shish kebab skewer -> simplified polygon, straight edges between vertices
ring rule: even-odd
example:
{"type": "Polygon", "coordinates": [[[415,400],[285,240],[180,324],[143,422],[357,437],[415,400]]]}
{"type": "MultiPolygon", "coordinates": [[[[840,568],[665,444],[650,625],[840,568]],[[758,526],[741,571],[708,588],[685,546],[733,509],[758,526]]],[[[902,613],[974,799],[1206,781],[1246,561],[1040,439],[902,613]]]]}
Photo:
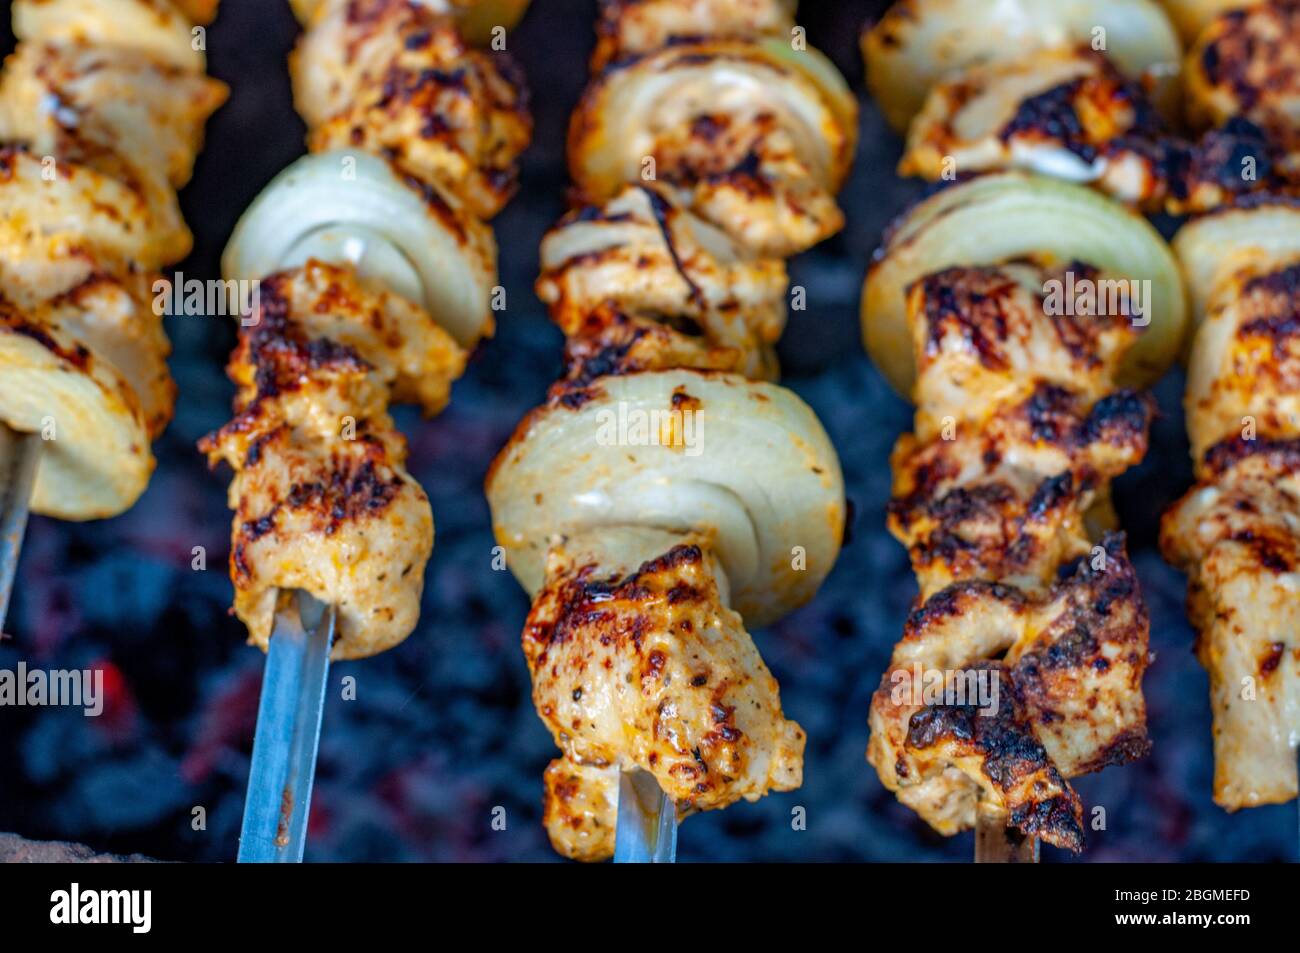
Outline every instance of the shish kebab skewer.
{"type": "Polygon", "coordinates": [[[442,409],[472,347],[493,330],[491,295],[496,283],[496,244],[486,220],[500,210],[515,189],[517,161],[532,133],[522,81],[508,56],[468,47],[459,26],[484,39],[522,14],[525,3],[415,3],[404,0],[295,0],[293,7],[305,30],[291,61],[295,101],[309,128],[309,155],[278,176],[243,215],[222,260],[226,278],[260,280],[257,306],[244,324],[228,371],[238,387],[235,419],[200,443],[212,463],[223,460],[236,472],[228,494],[234,516],[231,557],[236,613],[248,626],[250,641],[268,652],[239,856],[245,862],[302,860],[329,662],[372,656],[403,641],[417,624],[424,570],[434,542],[430,501],[404,467],[407,446],[385,409],[391,400],[417,403],[429,416],[442,409]]]}
{"type": "MultiPolygon", "coordinates": [[[[1141,755],[1147,747],[1139,679],[1146,664],[1146,616],[1119,537],[1099,544],[1116,555],[1111,581],[1124,580],[1119,623],[1078,615],[1078,595],[1104,584],[1084,558],[1072,582],[1051,584],[1058,567],[1086,556],[1103,525],[1113,524],[1108,481],[1145,453],[1150,400],[1118,387],[1148,381],[1176,355],[1183,325],[1183,290],[1167,249],[1148,225],[1087,191],[1010,173],[951,189],[916,208],[887,240],[863,290],[867,346],[891,382],[918,401],[917,432],[896,449],[891,528],[911,549],[923,600],[873,702],[870,759],[887,785],[945,834],[975,825],[977,862],[1035,860],[1035,835],[1077,851],[1082,841],[1081,806],[1064,778],[1141,755]],[[899,704],[888,683],[915,663],[966,669],[982,655],[996,657],[997,679],[1016,696],[1011,720],[974,718],[975,744],[959,746],[954,710],[899,704]],[[1136,335],[1123,318],[1046,314],[1045,288],[1076,277],[1093,284],[1155,278],[1149,325],[1136,335]],[[1030,597],[1013,615],[1039,617],[1015,639],[988,604],[1002,601],[986,584],[1008,585],[1030,597]],[[1091,630],[1067,661],[1059,627],[1070,618],[1091,630]],[[974,621],[965,628],[943,622],[935,606],[961,603],[974,621]],[[1100,649],[1109,679],[1082,676],[1089,652],[1100,649]],[[1100,703],[1107,725],[1066,709],[1084,700],[1100,703]],[[1053,684],[1043,691],[1043,652],[1054,658],[1053,684]],[[1022,745],[1018,762],[996,747],[1013,739],[1022,745]],[[953,421],[957,434],[942,434],[942,420],[953,421]]],[[[1192,161],[1170,143],[1157,105],[1170,115],[1181,46],[1162,9],[1151,3],[1070,2],[954,3],[949,0],[901,0],[863,38],[870,85],[892,122],[909,133],[900,172],[934,179],[1014,168],[1086,183],[1125,203],[1149,210],[1186,200],[1192,161]]]]}
{"type": "Polygon", "coordinates": [[[1300,194],[1296,187],[1300,162],[1300,2],[1271,0],[1260,3],[1184,3],[1190,31],[1200,28],[1187,62],[1188,116],[1198,128],[1216,130],[1247,125],[1263,132],[1283,174],[1271,189],[1229,201],[1184,225],[1173,242],[1190,286],[1196,330],[1190,354],[1185,405],[1196,483],[1163,517],[1160,543],[1167,559],[1189,574],[1188,612],[1198,633],[1196,653],[1210,675],[1215,763],[1214,801],[1229,811],[1295,799],[1298,791],[1297,749],[1300,744],[1300,612],[1295,583],[1300,566],[1300,252],[1300,194]]]}
{"type": "Polygon", "coordinates": [[[845,517],[838,458],[816,418],[792,393],[765,382],[777,373],[773,345],[784,325],[787,278],[780,256],[804,250],[842,227],[834,198],[853,159],[857,105],[833,65],[795,40],[792,1],[645,0],[602,4],[593,67],[597,74],[571,119],[569,169],[588,204],[571,213],[544,239],[538,293],[567,337],[567,376],[520,426],[489,472],[487,487],[497,536],[517,577],[534,599],[523,636],[538,711],[564,754],[545,771],[545,822],[554,848],[573,859],[656,862],[674,859],[677,817],[801,784],[804,732],[782,713],[777,687],[744,626],[768,623],[811,597],[837,556],[845,517]],[[654,421],[643,439],[601,432],[617,419],[654,421]]]}
{"type": "Polygon", "coordinates": [[[175,389],[165,363],[169,347],[152,304],[155,272],[188,254],[193,240],[179,213],[176,191],[189,180],[206,119],[226,99],[225,85],[204,75],[205,57],[191,30],[215,17],[217,0],[45,0],[18,0],[11,6],[17,49],[6,60],[0,83],[0,428],[0,499],[0,632],[4,626],[28,511],[73,520],[108,518],[129,509],[144,490],[155,463],[149,446],[171,419],[175,389]]]}

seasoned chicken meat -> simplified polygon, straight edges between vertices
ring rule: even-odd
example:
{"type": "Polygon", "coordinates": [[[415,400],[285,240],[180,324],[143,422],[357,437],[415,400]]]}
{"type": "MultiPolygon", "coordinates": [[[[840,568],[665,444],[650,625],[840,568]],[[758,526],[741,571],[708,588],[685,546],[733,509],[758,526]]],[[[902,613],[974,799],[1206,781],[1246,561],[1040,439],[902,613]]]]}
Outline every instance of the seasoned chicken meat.
{"type": "Polygon", "coordinates": [[[921,113],[912,121],[899,173],[937,180],[997,169],[1018,168],[1094,185],[1121,202],[1157,210],[1166,199],[1175,166],[1163,121],[1138,84],[1125,78],[1102,53],[1086,48],[1038,50],[1014,61],[974,67],[932,87],[921,113]]]}
{"type": "MultiPolygon", "coordinates": [[[[834,199],[849,170],[856,145],[857,106],[836,69],[813,49],[792,49],[791,40],[758,34],[732,35],[740,22],[727,17],[728,30],[698,39],[673,41],[605,69],[595,77],[571,118],[568,145],[569,169],[584,197],[597,205],[613,197],[629,182],[656,181],[671,194],[672,201],[719,228],[757,256],[787,256],[804,250],[840,230],[844,218],[834,199]]],[[[669,4],[618,3],[605,8],[606,23],[622,23],[669,4]]],[[[733,5],[733,15],[743,18],[744,5],[733,5]]],[[[651,29],[647,40],[662,35],[651,29]]]]}
{"type": "Polygon", "coordinates": [[[576,763],[563,756],[552,761],[544,773],[544,797],[543,820],[551,843],[559,853],[573,860],[592,862],[608,859],[614,854],[619,787],[619,768],[615,765],[595,765],[576,763]]]}
{"type": "Polygon", "coordinates": [[[725,235],[646,187],[630,186],[602,207],[581,207],[568,215],[543,239],[537,293],[569,340],[570,364],[580,366],[579,374],[608,373],[615,367],[628,370],[685,367],[738,371],[748,377],[769,379],[776,376],[774,345],[785,325],[787,276],[782,260],[750,258],[725,235]]]}
{"type": "Polygon", "coordinates": [[[445,405],[451,382],[463,369],[464,355],[447,334],[415,306],[384,291],[362,287],[351,270],[316,262],[262,281],[258,305],[230,363],[229,374],[239,386],[236,418],[200,445],[212,462],[223,460],[236,471],[228,494],[234,511],[231,569],[236,591],[235,612],[248,625],[251,641],[265,648],[271,632],[278,590],[300,588],[339,610],[334,658],[358,658],[378,653],[407,637],[418,617],[424,567],[433,546],[433,522],[427,497],[403,467],[407,447],[385,410],[391,397],[418,402],[431,414],[445,405]]]}
{"type": "Polygon", "coordinates": [[[1092,553],[1064,567],[1062,578],[1043,595],[1029,597],[1016,588],[989,581],[960,582],[930,597],[912,614],[872,704],[869,758],[885,785],[943,834],[951,834],[974,825],[977,800],[989,801],[1007,813],[1009,825],[1054,845],[1078,851],[1083,845],[1082,806],[1065,779],[1144,756],[1149,748],[1140,680],[1147,665],[1147,615],[1120,535],[1111,535],[1092,553]],[[966,696],[944,695],[937,704],[926,704],[925,679],[945,674],[966,696]]]}
{"type": "Polygon", "coordinates": [[[908,547],[920,589],[919,600],[872,703],[869,759],[885,786],[942,834],[973,827],[978,809],[991,809],[1024,834],[1076,851],[1083,847],[1082,805],[1067,779],[1142,756],[1147,749],[1141,679],[1147,664],[1148,617],[1120,534],[1098,536],[1114,520],[1109,505],[1109,480],[1143,458],[1155,405],[1148,396],[1115,387],[1115,377],[1140,333],[1142,318],[1099,300],[1054,297],[1056,287],[1102,287],[1103,274],[1083,263],[1061,264],[1029,258],[1002,265],[949,268],[922,276],[907,292],[907,315],[916,365],[916,432],[900,438],[893,455],[894,497],[889,508],[890,530],[908,547]],[[927,681],[950,691],[922,692],[927,681]]]}
{"type": "Polygon", "coordinates": [[[188,19],[163,0],[18,0],[13,6],[14,30],[20,42],[0,77],[0,240],[0,421],[21,432],[41,432],[45,442],[32,499],[33,510],[71,520],[113,516],[130,507],[144,490],[155,463],[149,446],[171,418],[175,390],[165,363],[170,349],[162,330],[154,271],[189,254],[192,238],[180,215],[175,189],[188,181],[207,117],[225,100],[225,85],[203,76],[203,58],[191,49],[188,19]]]}
{"type": "Polygon", "coordinates": [[[801,784],[804,732],[782,714],[776,682],[762,661],[738,614],[727,608],[718,587],[719,562],[697,542],[687,540],[624,576],[611,576],[563,543],[548,554],[546,584],[534,603],[524,630],[524,648],[533,677],[533,702],[569,762],[648,770],[670,797],[685,809],[719,809],[742,798],[754,800],[771,790],[792,790],[801,784]]]}
{"type": "Polygon", "coordinates": [[[1189,574],[1188,611],[1198,632],[1197,655],[1210,674],[1215,758],[1215,802],[1230,810],[1289,800],[1297,796],[1296,746],[1300,743],[1300,604],[1295,593],[1300,576],[1300,216],[1287,204],[1230,212],[1202,220],[1201,229],[1231,228],[1228,219],[1238,218],[1240,232],[1187,233],[1179,239],[1189,264],[1203,255],[1221,255],[1220,275],[1205,276],[1210,290],[1189,365],[1186,413],[1198,482],[1163,518],[1160,543],[1168,560],[1189,574]]]}
{"type": "Polygon", "coordinates": [[[684,40],[705,36],[717,39],[746,39],[764,36],[789,38],[793,29],[797,0],[601,0],[597,28],[597,43],[591,66],[592,72],[599,72],[614,62],[660,49],[684,40]]]}
{"type": "Polygon", "coordinates": [[[482,219],[495,215],[508,201],[516,184],[519,156],[531,138],[531,122],[523,79],[507,55],[470,49],[451,18],[437,15],[429,6],[404,0],[328,0],[315,11],[292,58],[295,104],[310,128],[309,145],[313,152],[354,148],[386,156],[408,175],[437,187],[444,197],[465,205],[482,219]]]}
{"type": "Polygon", "coordinates": [[[891,531],[909,548],[923,599],[954,582],[966,579],[998,580],[1034,590],[1053,581],[1058,566],[1091,548],[1090,517],[1106,518],[1109,481],[1144,457],[1154,404],[1149,397],[1125,390],[1113,391],[1113,374],[1138,333],[1127,316],[1047,314],[1043,289],[1051,280],[1094,280],[1095,272],[1079,264],[1054,271],[1025,265],[949,269],[923,278],[913,288],[908,301],[918,363],[916,432],[900,438],[893,455],[894,491],[888,514],[891,531]]]}

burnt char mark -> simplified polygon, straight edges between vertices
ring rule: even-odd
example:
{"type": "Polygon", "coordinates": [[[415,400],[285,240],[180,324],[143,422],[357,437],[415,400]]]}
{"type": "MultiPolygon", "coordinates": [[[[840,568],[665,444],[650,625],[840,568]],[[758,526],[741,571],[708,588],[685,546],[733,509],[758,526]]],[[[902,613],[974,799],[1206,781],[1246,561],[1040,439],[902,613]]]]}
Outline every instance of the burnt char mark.
{"type": "Polygon", "coordinates": [[[254,369],[255,403],[293,392],[303,387],[312,376],[324,370],[368,371],[370,367],[354,349],[325,338],[310,340],[290,315],[293,306],[287,290],[293,276],[279,272],[262,280],[257,310],[250,326],[241,330],[249,361],[254,369]]]}
{"type": "Polygon", "coordinates": [[[1264,678],[1271,676],[1279,667],[1285,653],[1286,643],[1282,642],[1273,642],[1261,660],[1259,667],[1260,675],[1264,678]]]}
{"type": "Polygon", "coordinates": [[[1280,473],[1293,472],[1300,468],[1300,438],[1281,440],[1258,439],[1250,440],[1237,436],[1212,446],[1205,454],[1204,462],[1209,478],[1216,481],[1239,464],[1249,461],[1261,459],[1268,466],[1280,473]]]}
{"type": "Polygon", "coordinates": [[[1264,337],[1270,341],[1275,358],[1279,361],[1286,360],[1300,335],[1300,263],[1251,279],[1243,286],[1243,302],[1250,313],[1260,315],[1244,323],[1240,332],[1243,336],[1264,337]]]}
{"type": "Polygon", "coordinates": [[[88,349],[79,343],[70,348],[61,346],[46,328],[28,319],[19,308],[0,295],[0,327],[5,328],[11,333],[33,340],[65,364],[84,372],[90,367],[92,355],[88,349]]]}
{"type": "MultiPolygon", "coordinates": [[[[1004,143],[1018,137],[1056,142],[1085,161],[1092,162],[1103,152],[1110,153],[1132,152],[1150,159],[1158,168],[1164,158],[1162,143],[1167,133],[1163,120],[1139,85],[1124,79],[1102,55],[1090,54],[1101,64],[1101,73],[1071,80],[1021,101],[1016,113],[1000,131],[1000,137],[1004,143]],[[1129,114],[1130,120],[1122,134],[1099,142],[1080,110],[1081,101],[1090,113],[1104,105],[1107,115],[1129,114]]],[[[1111,130],[1107,127],[1102,135],[1111,136],[1111,130]]]]}
{"type": "Polygon", "coordinates": [[[1300,80],[1300,65],[1295,61],[1296,37],[1300,35],[1300,4],[1292,0],[1273,0],[1256,8],[1230,11],[1219,18],[1220,32],[1203,50],[1200,61],[1206,77],[1212,85],[1230,90],[1242,111],[1249,112],[1259,105],[1265,92],[1294,90],[1300,80]]]}
{"type": "Polygon", "coordinates": [[[1083,847],[1082,805],[1074,791],[1060,775],[1034,733],[1011,678],[999,662],[987,662],[971,668],[988,672],[998,679],[998,705],[995,714],[974,704],[928,706],[911,715],[906,742],[909,748],[922,750],[941,745],[955,746],[957,753],[979,755],[983,774],[1006,795],[1009,823],[1024,833],[1076,852],[1083,847]]]}
{"type": "Polygon", "coordinates": [[[1276,534],[1251,530],[1245,530],[1232,534],[1230,540],[1248,548],[1259,566],[1264,569],[1276,574],[1286,574],[1295,571],[1300,560],[1297,556],[1295,539],[1288,534],[1276,534]]]}
{"type": "Polygon", "coordinates": [[[973,268],[953,267],[920,278],[928,331],[927,354],[934,355],[939,352],[944,335],[954,328],[976,352],[982,365],[992,370],[1007,370],[1009,361],[1002,348],[1008,332],[1007,304],[1017,290],[1017,284],[994,268],[973,268]]]}
{"type": "Polygon", "coordinates": [[[1146,758],[1152,750],[1152,743],[1144,726],[1127,730],[1118,735],[1095,756],[1080,766],[1078,770],[1079,774],[1094,773],[1108,767],[1121,766],[1146,758]]]}
{"type": "Polygon", "coordinates": [[[937,592],[910,613],[904,625],[904,638],[916,639],[924,636],[930,628],[959,615],[982,602],[991,599],[1006,603],[1016,610],[1022,609],[1027,603],[1024,594],[1015,587],[984,580],[970,580],[953,584],[937,592]]]}
{"type": "Polygon", "coordinates": [[[1055,476],[1044,479],[1035,490],[1028,504],[1027,516],[1032,519],[1042,518],[1052,511],[1065,505],[1076,497],[1073,473],[1065,472],[1055,476]]]}
{"type": "MultiPolygon", "coordinates": [[[[540,623],[531,616],[523,636],[525,641],[545,646],[566,641],[577,635],[582,628],[611,618],[612,614],[607,604],[617,601],[640,602],[652,597],[651,578],[674,571],[683,566],[703,563],[703,553],[698,545],[680,544],[655,559],[645,562],[634,572],[623,578],[593,579],[594,565],[582,567],[564,581],[558,593],[558,611],[540,623]]],[[[689,598],[703,598],[697,590],[675,586],[666,594],[669,600],[678,605],[689,598]]]]}
{"type": "Polygon", "coordinates": [[[1077,79],[1057,86],[1021,101],[1014,116],[1000,130],[999,136],[1005,143],[1016,137],[1027,136],[1057,141],[1065,148],[1091,163],[1097,156],[1098,150],[1089,140],[1087,133],[1075,107],[1075,100],[1084,85],[1084,79],[1077,79]]]}
{"type": "Polygon", "coordinates": [[[382,473],[373,458],[382,453],[382,446],[364,441],[359,442],[363,456],[332,457],[330,471],[321,479],[293,484],[284,498],[273,505],[268,511],[242,521],[235,535],[235,548],[238,552],[240,575],[235,582],[251,578],[248,563],[248,547],[278,530],[283,518],[307,517],[313,531],[332,536],[344,527],[376,516],[388,508],[406,481],[396,472],[382,473]]]}
{"type": "Polygon", "coordinates": [[[1152,394],[1125,389],[1108,394],[1094,405],[1085,421],[1079,439],[1081,445],[1102,443],[1118,447],[1140,446],[1144,454],[1150,428],[1158,412],[1158,406],[1152,394]]]}
{"type": "Polygon", "coordinates": [[[1127,555],[1126,534],[1122,532],[1109,532],[1103,538],[1100,544],[1105,556],[1104,562],[1099,561],[1092,552],[1062,564],[1058,572],[1058,587],[1087,587],[1093,597],[1092,610],[1097,618],[1104,622],[1112,603],[1140,596],[1136,573],[1127,555]]]}
{"type": "Polygon", "coordinates": [[[673,240],[669,217],[676,213],[666,199],[653,189],[642,187],[642,191],[647,195],[651,209],[675,268],[688,286],[690,299],[702,313],[707,311],[707,305],[703,293],[683,265],[673,240]]]}
{"type": "Polygon", "coordinates": [[[1167,175],[1174,196],[1183,200],[1194,195],[1198,187],[1211,187],[1231,197],[1284,187],[1286,178],[1281,171],[1285,148],[1262,127],[1243,117],[1232,117],[1220,128],[1209,131],[1195,143],[1172,143],[1168,149],[1167,175]],[[1244,177],[1241,170],[1253,162],[1255,174],[1253,178],[1244,177]]]}

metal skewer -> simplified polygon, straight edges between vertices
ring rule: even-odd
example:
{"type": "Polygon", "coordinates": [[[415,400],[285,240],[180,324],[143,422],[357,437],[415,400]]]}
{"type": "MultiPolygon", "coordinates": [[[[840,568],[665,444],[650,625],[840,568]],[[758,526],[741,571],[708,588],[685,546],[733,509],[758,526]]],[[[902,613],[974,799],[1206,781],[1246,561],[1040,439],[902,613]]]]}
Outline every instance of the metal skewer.
{"type": "Polygon", "coordinates": [[[40,434],[16,432],[6,424],[0,423],[0,635],[3,631],[28,516],[32,491],[43,444],[40,434]]]}
{"type": "Polygon", "coordinates": [[[1037,837],[1026,835],[1009,826],[1006,813],[983,802],[978,802],[976,810],[975,850],[974,863],[1039,863],[1039,841],[1037,837]]]}
{"type": "Polygon", "coordinates": [[[634,770],[620,773],[616,839],[613,861],[617,863],[675,863],[677,842],[677,818],[675,804],[659,787],[653,776],[646,771],[634,770]]]}
{"type": "Polygon", "coordinates": [[[239,863],[302,862],[307,824],[320,736],[331,648],[335,633],[336,610],[300,590],[281,593],[267,655],[238,855],[239,863]]]}

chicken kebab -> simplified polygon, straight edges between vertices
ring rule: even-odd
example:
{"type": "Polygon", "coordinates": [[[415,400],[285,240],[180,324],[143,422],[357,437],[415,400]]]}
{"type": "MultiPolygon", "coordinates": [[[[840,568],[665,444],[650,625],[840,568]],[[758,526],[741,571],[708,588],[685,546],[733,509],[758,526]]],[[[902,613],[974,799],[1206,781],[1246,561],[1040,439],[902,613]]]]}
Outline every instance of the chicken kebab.
{"type": "Polygon", "coordinates": [[[67,520],[110,518],[130,508],[144,491],[155,466],[151,445],[171,419],[176,390],[165,361],[170,349],[154,300],[160,269],[189,254],[193,239],[180,213],[176,191],[189,181],[207,118],[226,100],[226,86],[205,75],[206,58],[195,30],[215,17],[217,0],[15,0],[11,7],[17,49],[6,59],[0,81],[0,401],[0,433],[7,450],[0,580],[0,627],[3,621],[27,510],[67,520]]]}
{"type": "Polygon", "coordinates": [[[472,46],[513,24],[526,3],[415,2],[411,0],[293,0],[304,31],[290,60],[295,102],[308,127],[309,154],[278,176],[244,214],[222,258],[225,277],[260,281],[255,307],[241,322],[239,342],[227,369],[237,388],[234,420],[200,442],[211,463],[226,462],[235,473],[228,495],[233,517],[230,567],[235,590],[234,612],[247,626],[250,642],[269,652],[240,857],[248,859],[300,859],[328,661],[369,657],[401,643],[417,625],[425,566],[433,546],[434,522],[428,498],[404,466],[408,447],[386,410],[392,400],[417,404],[430,416],[443,408],[473,346],[492,332],[497,247],[488,220],[502,208],[515,190],[519,157],[531,138],[526,88],[509,54],[472,46]],[[302,628],[315,629],[309,649],[301,648],[302,628]],[[280,808],[294,801],[287,823],[280,808]]]}
{"type": "Polygon", "coordinates": [[[1188,309],[1182,275],[1170,248],[1138,211],[1187,200],[1189,152],[1167,139],[1168,84],[1176,75],[1182,44],[1162,9],[1154,3],[902,0],[863,36],[870,85],[888,117],[909,139],[900,172],[953,182],[905,213],[890,230],[867,275],[861,312],[867,348],[888,380],[917,405],[915,429],[895,446],[889,527],[908,549],[921,592],[871,706],[868,758],[887,788],[943,835],[977,827],[976,860],[1036,860],[1038,841],[1077,852],[1084,846],[1085,812],[1070,778],[1142,757],[1149,750],[1141,681],[1149,660],[1147,612],[1110,498],[1110,482],[1144,457],[1155,403],[1141,388],[1157,378],[1179,354],[1188,309]]]}
{"type": "Polygon", "coordinates": [[[643,853],[628,848],[634,779],[649,780],[659,803],[649,811],[675,843],[675,818],[800,786],[806,735],[782,710],[777,683],[760,656],[747,627],[767,625],[812,597],[839,554],[845,519],[844,487],[837,457],[816,416],[796,395],[777,385],[774,346],[786,319],[786,257],[804,250],[840,229],[844,218],[835,201],[856,149],[856,102],[831,63],[801,42],[793,2],[774,0],[611,0],[600,5],[592,79],[571,120],[567,157],[582,201],[544,238],[537,292],[566,336],[566,375],[523,421],[494,463],[486,483],[496,538],[533,602],[522,633],[535,706],[562,753],[544,772],[544,822],[554,849],[573,860],[668,859],[659,840],[643,853]]]}
{"type": "MultiPolygon", "coordinates": [[[[1185,405],[1196,483],[1164,516],[1160,542],[1167,559],[1189,574],[1188,612],[1198,632],[1196,654],[1209,673],[1215,760],[1213,800],[1230,811],[1297,798],[1296,748],[1300,741],[1300,506],[1300,199],[1285,185],[1289,172],[1273,188],[1228,201],[1185,224],[1173,242],[1189,283],[1196,329],[1189,364],[1185,405]]],[[[1215,130],[1246,124],[1264,132],[1285,170],[1300,167],[1300,1],[1272,0],[1263,3],[1199,4],[1200,18],[1188,16],[1188,29],[1197,36],[1187,61],[1188,116],[1195,125],[1215,130]]]]}

